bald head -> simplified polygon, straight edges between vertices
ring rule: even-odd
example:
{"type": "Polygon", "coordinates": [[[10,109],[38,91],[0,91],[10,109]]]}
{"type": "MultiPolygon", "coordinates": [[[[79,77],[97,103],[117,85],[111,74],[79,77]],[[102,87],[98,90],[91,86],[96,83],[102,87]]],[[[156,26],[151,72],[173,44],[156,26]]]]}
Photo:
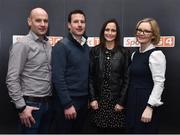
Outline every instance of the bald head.
{"type": "Polygon", "coordinates": [[[48,16],[47,12],[42,8],[35,8],[31,10],[29,17],[30,18],[37,14],[45,15],[48,16]]]}
{"type": "Polygon", "coordinates": [[[32,32],[33,31],[37,36],[41,37],[45,37],[44,36],[46,33],[48,29],[48,15],[46,11],[44,9],[40,8],[36,8],[32,9],[28,18],[28,24],[32,32]]]}

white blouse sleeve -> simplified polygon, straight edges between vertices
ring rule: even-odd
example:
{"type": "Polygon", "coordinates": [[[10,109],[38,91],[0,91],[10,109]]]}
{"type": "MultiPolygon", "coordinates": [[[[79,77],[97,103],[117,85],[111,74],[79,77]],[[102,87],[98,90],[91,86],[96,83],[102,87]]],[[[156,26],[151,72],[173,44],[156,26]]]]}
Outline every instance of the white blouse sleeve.
{"type": "Polygon", "coordinates": [[[151,71],[154,84],[151,94],[149,98],[148,103],[149,104],[153,106],[159,106],[163,104],[163,102],[161,102],[161,96],[164,89],[165,74],[166,70],[166,60],[165,56],[162,52],[162,51],[159,50],[157,51],[152,52],[149,58],[149,66],[151,71]]]}
{"type": "Polygon", "coordinates": [[[133,57],[135,53],[134,51],[131,56],[131,62],[133,59],[133,57]]]}

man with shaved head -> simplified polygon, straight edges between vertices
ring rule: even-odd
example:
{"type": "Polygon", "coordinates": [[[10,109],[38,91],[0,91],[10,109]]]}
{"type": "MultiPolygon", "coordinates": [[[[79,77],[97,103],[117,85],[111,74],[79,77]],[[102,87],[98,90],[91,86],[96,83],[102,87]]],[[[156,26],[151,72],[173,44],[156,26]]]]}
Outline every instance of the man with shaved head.
{"type": "Polygon", "coordinates": [[[51,95],[52,95],[51,80],[51,51],[52,49],[47,39],[46,35],[48,28],[48,14],[43,8],[39,8],[32,9],[28,18],[28,25],[30,29],[29,33],[20,41],[16,42],[12,47],[10,51],[8,70],[6,82],[7,84],[9,95],[14,103],[18,113],[20,120],[21,125],[22,133],[48,133],[49,115],[51,95]]]}

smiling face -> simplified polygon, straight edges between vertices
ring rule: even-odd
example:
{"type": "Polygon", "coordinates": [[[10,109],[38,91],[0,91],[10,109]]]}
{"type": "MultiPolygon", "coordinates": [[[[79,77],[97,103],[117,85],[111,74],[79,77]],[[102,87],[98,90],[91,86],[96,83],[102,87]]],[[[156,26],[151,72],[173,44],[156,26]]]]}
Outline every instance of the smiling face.
{"type": "Polygon", "coordinates": [[[70,31],[74,36],[78,38],[82,37],[85,31],[85,18],[83,14],[82,14],[76,13],[78,14],[72,14],[71,17],[71,22],[68,22],[68,27],[70,31]]]}
{"type": "Polygon", "coordinates": [[[117,31],[116,24],[112,22],[111,22],[107,24],[104,31],[104,37],[107,42],[112,42],[116,39],[117,33],[117,31]]]}
{"type": "Polygon", "coordinates": [[[136,37],[137,41],[141,44],[150,44],[151,43],[153,38],[154,38],[153,33],[151,26],[149,22],[143,22],[141,23],[140,23],[136,30],[136,37]]]}
{"type": "Polygon", "coordinates": [[[37,36],[42,37],[47,33],[48,27],[48,15],[46,11],[40,8],[37,8],[32,10],[30,15],[28,19],[28,24],[30,28],[37,36]]]}

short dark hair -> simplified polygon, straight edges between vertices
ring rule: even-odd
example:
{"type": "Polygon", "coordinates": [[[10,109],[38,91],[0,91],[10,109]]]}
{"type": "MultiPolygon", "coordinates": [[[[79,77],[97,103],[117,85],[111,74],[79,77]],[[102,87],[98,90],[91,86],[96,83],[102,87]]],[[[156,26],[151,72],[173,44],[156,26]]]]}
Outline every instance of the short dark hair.
{"type": "Polygon", "coordinates": [[[71,18],[72,14],[82,14],[85,18],[86,21],[86,16],[84,12],[82,10],[78,9],[75,10],[71,11],[68,16],[68,22],[71,23],[71,18]]]}
{"type": "Polygon", "coordinates": [[[115,48],[118,47],[120,47],[120,29],[117,21],[115,20],[117,19],[110,19],[106,21],[103,25],[101,29],[100,36],[100,44],[104,46],[105,46],[106,40],[104,36],[104,32],[106,27],[109,23],[114,23],[116,26],[116,30],[117,32],[115,40],[115,48]]]}

